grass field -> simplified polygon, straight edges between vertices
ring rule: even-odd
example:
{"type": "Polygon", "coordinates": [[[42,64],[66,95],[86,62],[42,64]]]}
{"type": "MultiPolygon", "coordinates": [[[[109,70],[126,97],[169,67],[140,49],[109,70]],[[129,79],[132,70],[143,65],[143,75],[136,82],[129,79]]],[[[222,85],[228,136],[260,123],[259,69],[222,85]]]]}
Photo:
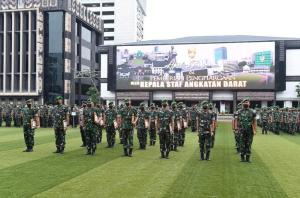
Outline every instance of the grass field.
{"type": "MultiPolygon", "coordinates": [[[[51,153],[55,150],[53,129],[40,129],[36,131],[36,145],[33,153],[23,153],[24,145],[22,128],[0,128],[0,197],[102,197],[153,197],[157,198],[162,197],[211,197],[230,198],[234,197],[243,198],[291,197],[295,198],[300,197],[300,135],[292,136],[284,134],[279,136],[271,134],[267,135],[259,134],[254,138],[252,163],[241,163],[234,149],[234,140],[229,123],[220,123],[218,128],[215,147],[212,152],[212,161],[200,161],[196,134],[188,132],[185,146],[177,152],[171,152],[169,160],[159,159],[159,145],[148,147],[146,151],[134,149],[133,158],[122,157],[122,148],[119,144],[113,149],[105,148],[105,142],[100,145],[95,156],[85,156],[85,148],[80,148],[81,142],[79,129],[68,130],[66,150],[64,155],[51,153]]],[[[133,142],[137,148],[137,139],[133,142]]]]}

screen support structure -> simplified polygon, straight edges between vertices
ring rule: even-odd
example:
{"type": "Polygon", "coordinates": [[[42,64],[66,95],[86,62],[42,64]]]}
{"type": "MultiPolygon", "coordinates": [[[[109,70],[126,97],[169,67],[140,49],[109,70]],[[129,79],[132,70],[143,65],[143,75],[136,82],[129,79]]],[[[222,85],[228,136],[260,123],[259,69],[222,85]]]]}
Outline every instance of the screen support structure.
{"type": "Polygon", "coordinates": [[[99,80],[100,78],[100,71],[75,71],[75,73],[74,78],[77,79],[89,79],[92,83],[92,84],[99,94],[100,98],[99,96],[99,104],[101,104],[101,96],[100,92],[101,93],[96,84],[96,80],[99,80]]]}

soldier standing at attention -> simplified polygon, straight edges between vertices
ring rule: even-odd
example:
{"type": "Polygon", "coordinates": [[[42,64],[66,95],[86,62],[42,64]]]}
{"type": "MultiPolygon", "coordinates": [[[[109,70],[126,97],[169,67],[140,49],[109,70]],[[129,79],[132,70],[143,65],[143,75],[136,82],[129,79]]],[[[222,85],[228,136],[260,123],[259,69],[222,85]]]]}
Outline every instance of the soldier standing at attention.
{"type": "Polygon", "coordinates": [[[113,148],[115,144],[115,138],[116,132],[115,125],[117,114],[116,110],[114,108],[113,102],[110,102],[109,104],[109,108],[106,110],[104,120],[106,127],[107,141],[108,145],[107,148],[113,148]]]}
{"type": "Polygon", "coordinates": [[[208,102],[206,101],[201,102],[202,110],[199,111],[197,115],[197,126],[199,139],[200,151],[200,159],[209,161],[210,159],[211,139],[211,138],[213,134],[212,130],[213,126],[213,118],[208,108],[208,102]]]}
{"type": "Polygon", "coordinates": [[[174,119],[173,115],[171,111],[167,109],[168,104],[166,100],[162,101],[162,109],[157,115],[157,122],[159,127],[158,134],[159,132],[160,146],[161,158],[165,158],[168,159],[171,145],[171,134],[173,134],[174,120],[174,119]]]}
{"type": "Polygon", "coordinates": [[[156,120],[157,113],[155,109],[155,105],[153,102],[150,106],[150,110],[148,114],[149,118],[149,130],[150,142],[150,146],[154,146],[156,142],[156,129],[157,125],[156,120]]]}
{"type": "Polygon", "coordinates": [[[234,132],[235,140],[236,149],[238,154],[240,153],[240,125],[238,121],[239,119],[239,113],[242,107],[242,104],[240,103],[237,105],[237,109],[235,113],[234,111],[232,126],[233,132],[234,132]]]}
{"type": "Polygon", "coordinates": [[[55,133],[56,145],[57,150],[53,153],[58,153],[62,154],[64,153],[65,145],[66,143],[65,138],[67,127],[69,123],[69,114],[68,109],[67,107],[63,105],[63,99],[61,96],[57,96],[59,97],[56,97],[56,104],[57,104],[53,109],[53,125],[55,133]]]}
{"type": "Polygon", "coordinates": [[[34,143],[34,135],[35,129],[39,127],[39,118],[37,110],[35,110],[32,106],[32,102],[31,100],[27,100],[26,103],[26,107],[24,107],[21,111],[21,116],[23,119],[23,126],[24,138],[26,146],[27,148],[22,152],[31,152],[33,151],[34,143]]]}
{"type": "Polygon", "coordinates": [[[125,102],[125,107],[121,109],[118,113],[118,121],[119,127],[121,124],[122,134],[122,140],[124,152],[124,156],[127,156],[132,157],[133,145],[133,129],[134,117],[134,112],[132,108],[130,107],[130,103],[129,99],[127,99],[123,102],[125,102]]]}
{"type": "Polygon", "coordinates": [[[147,149],[146,148],[147,140],[147,132],[148,126],[146,126],[146,123],[150,123],[148,121],[148,114],[146,110],[145,109],[145,105],[142,103],[141,102],[139,109],[139,111],[137,113],[137,117],[135,121],[135,125],[137,126],[137,135],[139,142],[140,146],[139,148],[143,150],[147,149]]]}
{"type": "Polygon", "coordinates": [[[89,155],[94,155],[97,148],[97,115],[98,117],[97,112],[98,112],[95,108],[93,102],[89,99],[87,102],[87,108],[83,110],[84,121],[83,126],[84,124],[86,136],[87,152],[86,154],[89,155]]]}
{"type": "Polygon", "coordinates": [[[86,110],[86,106],[87,106],[85,101],[83,101],[82,104],[81,108],[79,110],[79,119],[80,131],[82,142],[81,148],[82,147],[86,147],[87,143],[86,145],[86,134],[84,124],[84,115],[83,115],[85,108],[86,110]]]}
{"type": "Polygon", "coordinates": [[[251,147],[253,139],[253,137],[256,133],[256,115],[253,110],[254,109],[250,109],[250,102],[247,98],[242,101],[243,107],[240,111],[239,118],[241,137],[241,162],[249,162],[250,164],[251,147]]]}

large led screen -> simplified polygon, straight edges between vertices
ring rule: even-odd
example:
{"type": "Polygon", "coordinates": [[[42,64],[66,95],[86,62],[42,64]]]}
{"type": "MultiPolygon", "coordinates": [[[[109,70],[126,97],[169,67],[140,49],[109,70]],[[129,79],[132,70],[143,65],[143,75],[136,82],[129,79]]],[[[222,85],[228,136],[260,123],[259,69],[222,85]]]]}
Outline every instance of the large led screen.
{"type": "Polygon", "coordinates": [[[230,89],[239,90],[272,90],[275,86],[275,42],[251,42],[249,43],[230,43],[208,44],[191,44],[169,45],[152,45],[130,46],[117,46],[117,90],[206,90],[211,89],[226,90],[230,89]]]}

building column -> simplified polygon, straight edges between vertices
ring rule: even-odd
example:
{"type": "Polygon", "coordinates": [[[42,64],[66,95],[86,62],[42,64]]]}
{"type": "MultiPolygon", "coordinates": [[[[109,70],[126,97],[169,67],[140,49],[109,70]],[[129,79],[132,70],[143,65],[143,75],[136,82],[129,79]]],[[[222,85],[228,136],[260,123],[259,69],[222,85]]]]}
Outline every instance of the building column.
{"type": "Polygon", "coordinates": [[[233,112],[236,112],[237,108],[237,92],[233,92],[233,112]]]}
{"type": "Polygon", "coordinates": [[[6,93],[6,74],[7,58],[7,14],[5,11],[4,16],[4,33],[3,37],[4,43],[3,47],[4,51],[3,56],[3,92],[6,93]]]}

